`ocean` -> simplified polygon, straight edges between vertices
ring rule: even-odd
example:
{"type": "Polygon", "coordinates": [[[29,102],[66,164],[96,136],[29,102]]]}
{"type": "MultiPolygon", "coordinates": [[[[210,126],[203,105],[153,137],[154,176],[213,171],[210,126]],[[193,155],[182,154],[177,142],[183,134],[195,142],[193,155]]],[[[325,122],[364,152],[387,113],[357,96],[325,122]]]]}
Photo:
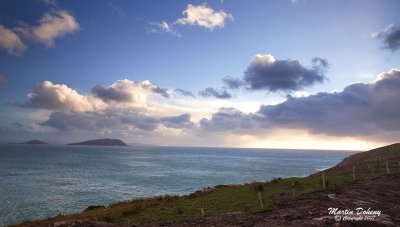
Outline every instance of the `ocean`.
{"type": "Polygon", "coordinates": [[[240,148],[207,148],[142,146],[120,147],[104,147],[53,145],[9,145],[0,145],[0,226],[13,224],[30,219],[41,219],[56,215],[60,213],[67,214],[81,211],[91,205],[105,205],[119,201],[142,197],[170,194],[178,195],[190,193],[205,187],[221,184],[235,184],[254,181],[265,181],[277,177],[306,176],[317,171],[333,166],[354,152],[306,150],[254,149],[240,148]]]}

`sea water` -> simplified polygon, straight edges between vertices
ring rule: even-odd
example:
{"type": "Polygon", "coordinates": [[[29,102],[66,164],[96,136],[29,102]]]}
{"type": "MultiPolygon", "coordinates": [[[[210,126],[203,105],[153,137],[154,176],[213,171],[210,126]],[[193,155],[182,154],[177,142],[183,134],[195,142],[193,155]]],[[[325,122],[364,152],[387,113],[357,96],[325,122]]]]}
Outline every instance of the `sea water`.
{"type": "Polygon", "coordinates": [[[17,223],[29,219],[41,219],[56,215],[60,213],[67,214],[81,211],[91,205],[104,205],[123,200],[130,200],[134,198],[170,194],[179,195],[189,193],[205,187],[221,184],[235,184],[254,181],[265,181],[277,177],[305,176],[315,172],[335,165],[353,152],[302,150],[258,149],[171,147],[145,146],[119,147],[103,147],[55,145],[0,145],[0,226],[17,223]]]}

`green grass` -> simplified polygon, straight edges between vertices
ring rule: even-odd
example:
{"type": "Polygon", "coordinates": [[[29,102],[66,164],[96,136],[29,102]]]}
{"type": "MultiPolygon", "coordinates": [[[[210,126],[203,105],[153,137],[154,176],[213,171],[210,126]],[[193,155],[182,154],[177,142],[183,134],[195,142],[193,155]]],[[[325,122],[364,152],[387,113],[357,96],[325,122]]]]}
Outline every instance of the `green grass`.
{"type": "MultiPolygon", "coordinates": [[[[263,189],[262,196],[265,210],[272,209],[278,204],[288,199],[292,199],[292,182],[296,182],[294,188],[296,196],[306,193],[322,190],[322,181],[320,176],[312,176],[303,178],[290,178],[275,180],[268,182],[258,182],[239,185],[233,185],[217,187],[207,192],[199,192],[184,196],[164,196],[128,201],[112,204],[107,207],[95,207],[82,212],[82,213],[63,216],[62,215],[38,222],[29,222],[21,223],[20,226],[28,226],[34,223],[39,224],[64,220],[85,219],[93,219],[110,222],[118,224],[133,223],[138,223],[164,221],[170,221],[196,218],[201,217],[200,207],[203,207],[206,215],[213,215],[234,212],[248,212],[253,213],[263,211],[260,207],[257,188],[261,185],[263,189]]],[[[351,183],[351,175],[342,175],[340,176],[327,176],[327,184],[328,188],[333,188],[347,183],[351,183]]]]}

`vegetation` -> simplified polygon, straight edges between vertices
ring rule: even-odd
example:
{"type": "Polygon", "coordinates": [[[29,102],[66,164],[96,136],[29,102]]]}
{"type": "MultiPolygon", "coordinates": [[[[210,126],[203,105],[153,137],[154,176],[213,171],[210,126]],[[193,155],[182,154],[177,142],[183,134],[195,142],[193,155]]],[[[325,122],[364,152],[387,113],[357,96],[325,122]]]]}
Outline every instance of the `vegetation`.
{"type": "MultiPolygon", "coordinates": [[[[91,206],[81,213],[69,215],[61,215],[40,221],[31,221],[22,223],[17,226],[25,226],[40,225],[57,221],[83,219],[94,219],[118,224],[168,221],[197,218],[201,217],[200,209],[203,207],[206,215],[215,215],[223,213],[238,212],[249,212],[253,213],[262,211],[258,197],[258,192],[262,193],[262,199],[265,206],[264,210],[272,209],[278,204],[293,198],[292,189],[294,189],[296,197],[297,195],[323,190],[321,172],[302,178],[287,178],[285,179],[275,178],[267,182],[255,182],[238,185],[220,185],[213,188],[207,188],[185,196],[175,196],[171,195],[161,196],[151,198],[139,199],[112,204],[107,207],[99,206],[91,206]]],[[[400,143],[350,156],[334,167],[328,170],[324,171],[326,175],[326,187],[328,189],[353,183],[353,170],[352,166],[356,166],[356,180],[372,174],[371,169],[375,168],[374,175],[387,174],[386,164],[381,164],[388,162],[391,169],[391,174],[399,174],[400,168],[398,163],[400,156],[400,143]],[[376,160],[380,160],[378,164],[376,160]]]]}
{"type": "Polygon", "coordinates": [[[27,141],[21,144],[29,144],[33,145],[42,144],[48,144],[48,143],[38,140],[31,140],[27,141]]]}
{"type": "Polygon", "coordinates": [[[71,143],[67,145],[80,145],[97,146],[126,146],[128,145],[121,140],[117,139],[113,139],[105,138],[107,139],[103,139],[89,140],[77,143],[71,143]]]}

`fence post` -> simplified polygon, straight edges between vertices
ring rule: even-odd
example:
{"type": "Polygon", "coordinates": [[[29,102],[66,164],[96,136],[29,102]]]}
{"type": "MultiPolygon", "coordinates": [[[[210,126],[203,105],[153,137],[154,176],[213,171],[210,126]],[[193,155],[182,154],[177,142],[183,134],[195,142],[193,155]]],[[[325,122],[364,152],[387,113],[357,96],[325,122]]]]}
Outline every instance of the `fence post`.
{"type": "Polygon", "coordinates": [[[353,165],[353,182],[355,179],[355,165],[353,165]]]}
{"type": "MultiPolygon", "coordinates": [[[[378,155],[376,159],[377,171],[379,168],[379,156],[378,155]]],[[[378,170],[378,172],[379,172],[379,171],[378,170]]]]}
{"type": "Polygon", "coordinates": [[[323,189],[326,189],[325,174],[325,172],[322,172],[322,177],[323,185],[323,189]]]}
{"type": "Polygon", "coordinates": [[[259,202],[262,210],[263,208],[264,210],[264,205],[263,204],[261,191],[259,189],[258,194],[259,202]]]}
{"type": "Polygon", "coordinates": [[[204,217],[205,215],[205,213],[204,208],[202,203],[200,208],[201,216],[204,217]]]}
{"type": "Polygon", "coordinates": [[[374,168],[372,164],[371,168],[372,166],[371,172],[372,170],[372,176],[374,176],[374,168]]]}
{"type": "Polygon", "coordinates": [[[391,173],[388,165],[388,161],[386,161],[386,173],[389,174],[391,173]]]}
{"type": "Polygon", "coordinates": [[[295,192],[294,189],[295,183],[296,182],[292,181],[292,195],[294,200],[295,196],[295,192]]]}

